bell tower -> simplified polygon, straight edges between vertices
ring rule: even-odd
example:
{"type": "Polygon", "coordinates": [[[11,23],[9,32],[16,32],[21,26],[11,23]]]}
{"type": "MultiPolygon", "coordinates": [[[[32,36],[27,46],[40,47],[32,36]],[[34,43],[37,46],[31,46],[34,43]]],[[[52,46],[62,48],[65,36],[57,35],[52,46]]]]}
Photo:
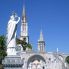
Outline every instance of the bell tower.
{"type": "Polygon", "coordinates": [[[45,52],[45,40],[44,42],[42,31],[40,33],[40,37],[38,41],[38,52],[45,52]]]}
{"type": "Polygon", "coordinates": [[[26,18],[26,13],[25,6],[23,6],[23,9],[21,22],[21,31],[20,38],[21,40],[25,40],[28,44],[29,43],[29,39],[28,32],[28,26],[26,18]]]}

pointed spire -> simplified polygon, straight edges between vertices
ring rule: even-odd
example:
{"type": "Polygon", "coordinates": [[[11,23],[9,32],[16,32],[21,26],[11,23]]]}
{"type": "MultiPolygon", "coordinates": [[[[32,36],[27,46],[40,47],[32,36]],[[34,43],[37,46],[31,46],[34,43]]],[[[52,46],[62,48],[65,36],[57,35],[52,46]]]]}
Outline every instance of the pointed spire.
{"type": "Polygon", "coordinates": [[[23,9],[22,16],[25,17],[26,15],[26,14],[25,11],[26,13],[25,6],[26,5],[23,5],[23,9]]]}
{"type": "Polygon", "coordinates": [[[21,26],[21,35],[20,39],[22,40],[26,39],[27,44],[29,41],[28,30],[28,26],[26,18],[26,13],[25,6],[25,2],[23,2],[23,6],[22,13],[21,26]]]}
{"type": "Polygon", "coordinates": [[[38,41],[44,41],[43,36],[42,29],[40,32],[40,37],[38,41]]]}
{"type": "Polygon", "coordinates": [[[38,41],[38,51],[41,52],[45,52],[45,42],[43,38],[43,34],[41,29],[40,33],[40,37],[38,41]]]}
{"type": "Polygon", "coordinates": [[[26,15],[25,4],[23,4],[23,8],[22,15],[22,23],[26,23],[26,15]]]}
{"type": "Polygon", "coordinates": [[[23,9],[22,16],[26,16],[25,13],[26,12],[25,9],[25,0],[23,0],[23,9]]]}

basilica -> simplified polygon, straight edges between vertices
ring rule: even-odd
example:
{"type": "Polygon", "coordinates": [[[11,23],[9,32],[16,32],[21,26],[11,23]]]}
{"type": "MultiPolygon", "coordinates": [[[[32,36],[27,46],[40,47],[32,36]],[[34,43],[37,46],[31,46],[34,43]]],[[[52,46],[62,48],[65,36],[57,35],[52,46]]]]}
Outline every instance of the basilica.
{"type": "MultiPolygon", "coordinates": [[[[36,52],[31,49],[27,48],[25,49],[27,50],[23,50],[23,46],[22,48],[21,44],[17,44],[15,47],[13,44],[13,47],[10,43],[10,46],[7,46],[7,55],[3,61],[2,62],[4,66],[4,69],[69,69],[68,65],[65,60],[65,58],[69,55],[60,52],[59,53],[58,48],[56,52],[47,52],[45,51],[45,47],[46,45],[44,40],[42,31],[40,31],[40,36],[38,40],[38,46],[36,47],[38,47],[36,52]]],[[[28,29],[28,24],[26,18],[26,14],[25,7],[23,7],[22,16],[21,20],[20,18],[21,22],[21,25],[20,38],[18,39],[23,40],[25,39],[27,44],[28,42],[29,44],[29,37],[28,32],[29,34],[28,29]]]]}

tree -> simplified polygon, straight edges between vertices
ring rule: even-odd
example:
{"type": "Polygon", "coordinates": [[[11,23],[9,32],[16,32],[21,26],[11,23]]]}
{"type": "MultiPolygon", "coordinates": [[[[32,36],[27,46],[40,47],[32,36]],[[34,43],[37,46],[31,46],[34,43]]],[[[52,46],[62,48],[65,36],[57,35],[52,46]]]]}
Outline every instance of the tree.
{"type": "Polygon", "coordinates": [[[32,49],[31,43],[30,45],[28,42],[27,47],[30,49],[32,49]]]}
{"type": "Polygon", "coordinates": [[[17,44],[21,44],[23,48],[24,52],[26,49],[27,48],[32,49],[32,48],[31,44],[27,43],[25,39],[23,40],[21,40],[17,38],[16,41],[17,44]]]}
{"type": "Polygon", "coordinates": [[[69,56],[67,56],[65,60],[69,65],[69,56]]]}
{"type": "Polygon", "coordinates": [[[0,36],[0,64],[2,64],[2,60],[6,57],[4,56],[7,56],[6,49],[6,40],[5,36],[0,36]]]}

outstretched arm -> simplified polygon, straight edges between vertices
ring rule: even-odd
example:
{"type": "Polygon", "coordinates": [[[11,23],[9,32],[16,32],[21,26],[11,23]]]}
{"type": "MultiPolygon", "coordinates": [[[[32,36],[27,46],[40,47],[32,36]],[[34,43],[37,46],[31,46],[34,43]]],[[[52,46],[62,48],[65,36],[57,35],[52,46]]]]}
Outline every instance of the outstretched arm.
{"type": "Polygon", "coordinates": [[[20,17],[17,18],[19,19],[15,22],[18,23],[20,21],[20,17]]]}

